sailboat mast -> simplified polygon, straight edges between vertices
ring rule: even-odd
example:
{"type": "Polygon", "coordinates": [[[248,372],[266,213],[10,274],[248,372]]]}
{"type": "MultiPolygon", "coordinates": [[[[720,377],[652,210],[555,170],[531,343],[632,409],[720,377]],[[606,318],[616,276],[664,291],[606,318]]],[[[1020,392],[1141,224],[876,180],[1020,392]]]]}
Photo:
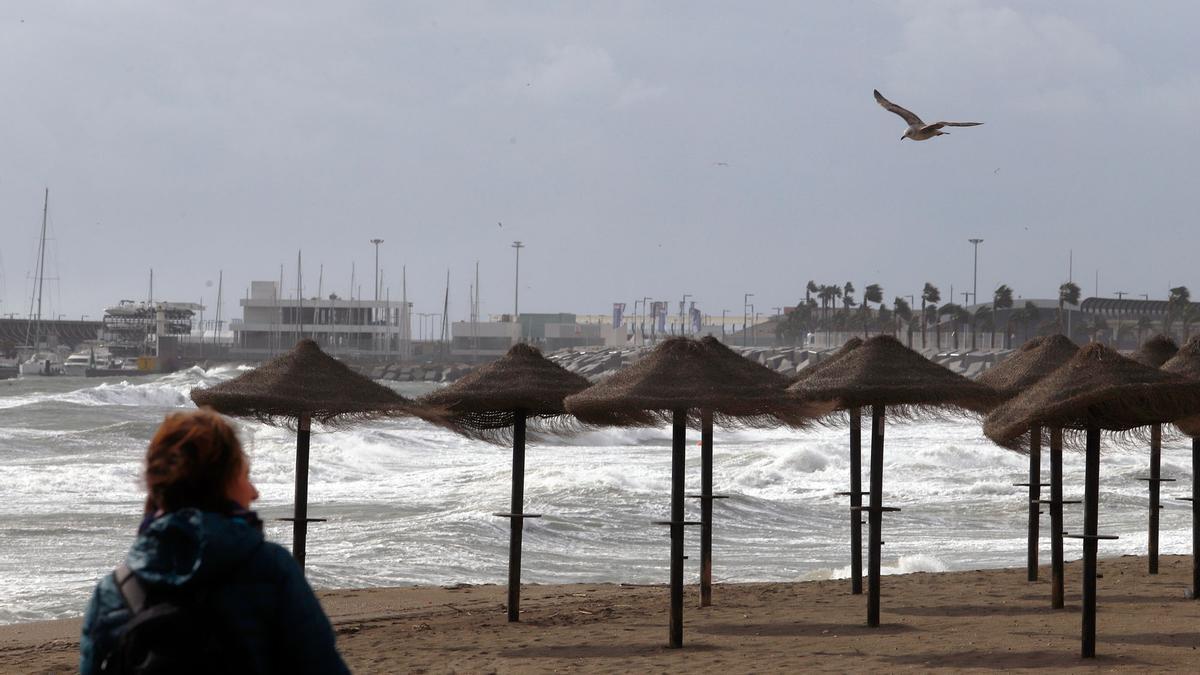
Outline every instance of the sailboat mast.
{"type": "Polygon", "coordinates": [[[409,357],[410,341],[410,323],[409,308],[407,299],[406,276],[406,264],[402,268],[402,281],[401,316],[402,322],[401,339],[402,345],[401,349],[403,358],[409,357]]]}
{"type": "Polygon", "coordinates": [[[39,249],[39,259],[37,267],[38,286],[37,287],[37,304],[33,345],[36,350],[40,336],[40,329],[42,309],[43,288],[44,280],[44,263],[48,210],[48,188],[45,189],[43,216],[40,238],[39,249]]]}
{"type": "Polygon", "coordinates": [[[222,306],[223,294],[223,270],[219,270],[219,276],[216,307],[216,316],[215,320],[216,324],[216,330],[217,344],[220,344],[222,306]]]}
{"type": "Polygon", "coordinates": [[[298,316],[297,321],[298,323],[297,340],[303,339],[303,303],[302,280],[302,251],[298,251],[297,266],[297,284],[298,316]]]}
{"type": "MultiPolygon", "coordinates": [[[[323,297],[323,262],[319,266],[318,288],[317,295],[317,302],[314,307],[315,316],[314,317],[314,326],[320,324],[320,304],[323,297]]],[[[319,341],[319,334],[317,337],[319,341]]]]}
{"type": "Polygon", "coordinates": [[[446,279],[446,288],[444,298],[444,302],[443,311],[441,319],[440,342],[443,344],[439,346],[444,350],[446,346],[445,343],[447,335],[447,321],[450,280],[450,271],[448,268],[446,279]]]}

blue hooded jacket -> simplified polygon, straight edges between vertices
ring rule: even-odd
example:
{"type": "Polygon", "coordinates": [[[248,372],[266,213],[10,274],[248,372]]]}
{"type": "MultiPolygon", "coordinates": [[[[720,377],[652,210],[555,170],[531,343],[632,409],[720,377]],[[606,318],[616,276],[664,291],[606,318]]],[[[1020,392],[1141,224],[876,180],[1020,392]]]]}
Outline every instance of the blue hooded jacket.
{"type": "MultiPolygon", "coordinates": [[[[242,673],[349,673],[337,650],[332,627],[297,563],[283,547],[264,540],[253,513],[228,515],[182,508],[147,523],[125,558],[128,566],[151,595],[155,589],[184,590],[213,582],[207,591],[231,638],[242,641],[239,652],[250,656],[242,673]]],[[[116,644],[119,631],[132,615],[110,573],[98,583],[83,619],[80,670],[83,675],[97,672],[102,661],[116,644]]]]}

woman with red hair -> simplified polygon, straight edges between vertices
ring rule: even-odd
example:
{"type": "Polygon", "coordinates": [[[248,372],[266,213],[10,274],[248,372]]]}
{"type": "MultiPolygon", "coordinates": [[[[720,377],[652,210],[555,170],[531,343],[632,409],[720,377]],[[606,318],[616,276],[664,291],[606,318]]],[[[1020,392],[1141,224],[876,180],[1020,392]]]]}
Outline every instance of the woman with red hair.
{"type": "Polygon", "coordinates": [[[249,506],[259,496],[249,477],[249,462],[230,423],[208,409],[166,416],[146,451],[144,478],[148,493],[143,521],[124,563],[98,583],[83,620],[80,669],[83,674],[112,672],[345,673],[349,672],[336,649],[332,627],[296,562],[282,546],[264,541],[261,522],[249,506]]]}

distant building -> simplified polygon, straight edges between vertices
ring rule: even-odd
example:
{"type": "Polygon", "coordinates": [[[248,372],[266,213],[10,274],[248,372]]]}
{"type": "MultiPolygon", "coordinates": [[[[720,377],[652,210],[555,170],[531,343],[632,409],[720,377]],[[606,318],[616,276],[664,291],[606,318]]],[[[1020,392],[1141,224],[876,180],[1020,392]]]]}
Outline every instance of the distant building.
{"type": "Polygon", "coordinates": [[[452,336],[451,354],[460,357],[492,357],[502,355],[516,342],[525,342],[531,344],[546,352],[567,348],[591,346],[625,346],[630,338],[624,327],[613,328],[610,323],[577,323],[577,315],[570,313],[522,313],[516,322],[512,321],[510,315],[500,315],[499,321],[477,322],[455,322],[451,324],[452,336]]]}
{"type": "Polygon", "coordinates": [[[103,326],[100,336],[108,345],[113,356],[138,356],[158,353],[167,342],[167,337],[177,340],[191,333],[194,318],[197,312],[203,311],[204,307],[196,303],[176,302],[136,302],[132,300],[121,300],[118,304],[107,308],[103,317],[103,326]]]}
{"type": "Polygon", "coordinates": [[[333,295],[326,298],[281,298],[277,281],[253,281],[248,296],[240,301],[243,311],[242,319],[231,322],[234,338],[233,349],[243,356],[267,356],[289,350],[301,337],[314,339],[328,353],[343,356],[374,358],[386,357],[398,358],[408,353],[411,341],[409,316],[412,310],[402,302],[382,300],[343,299],[333,295]]]}

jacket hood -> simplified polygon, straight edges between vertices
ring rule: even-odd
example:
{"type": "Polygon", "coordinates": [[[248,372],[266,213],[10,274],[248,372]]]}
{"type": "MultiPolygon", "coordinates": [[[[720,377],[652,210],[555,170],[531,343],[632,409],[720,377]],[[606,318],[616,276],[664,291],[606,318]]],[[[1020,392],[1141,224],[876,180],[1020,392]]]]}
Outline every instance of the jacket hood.
{"type": "Polygon", "coordinates": [[[192,509],[180,509],[153,520],[144,528],[127,555],[126,563],[144,583],[178,588],[226,573],[246,561],[263,542],[263,537],[253,513],[237,514],[231,516],[192,509]]]}

